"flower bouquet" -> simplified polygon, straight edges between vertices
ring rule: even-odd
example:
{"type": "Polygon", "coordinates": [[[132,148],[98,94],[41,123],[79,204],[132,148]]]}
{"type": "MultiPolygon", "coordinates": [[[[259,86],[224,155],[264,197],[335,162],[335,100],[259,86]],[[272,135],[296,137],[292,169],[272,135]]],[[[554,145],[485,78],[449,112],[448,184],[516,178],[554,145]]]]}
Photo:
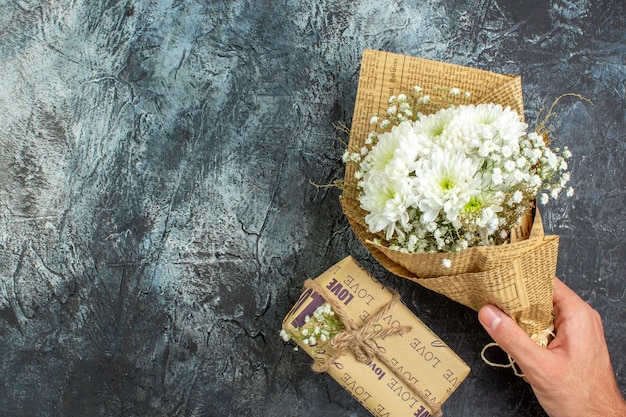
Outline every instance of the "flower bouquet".
{"type": "Polygon", "coordinates": [[[535,205],[538,194],[542,202],[559,196],[569,180],[566,159],[571,155],[566,148],[559,154],[549,147],[547,132],[528,132],[523,119],[521,78],[449,64],[366,49],[363,58],[349,145],[344,157],[346,170],[341,201],[343,210],[356,234],[375,258],[392,273],[407,278],[476,310],[489,303],[498,305],[540,344],[547,345],[552,321],[553,278],[556,272],[558,236],[544,236],[541,216],[535,205]]]}

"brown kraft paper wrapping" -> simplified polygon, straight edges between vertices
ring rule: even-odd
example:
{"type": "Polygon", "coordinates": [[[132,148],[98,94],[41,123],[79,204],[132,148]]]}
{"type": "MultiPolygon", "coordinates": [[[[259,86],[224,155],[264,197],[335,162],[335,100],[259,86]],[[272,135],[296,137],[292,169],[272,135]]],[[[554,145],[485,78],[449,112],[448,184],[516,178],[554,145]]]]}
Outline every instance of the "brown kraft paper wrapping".
{"type": "MultiPolygon", "coordinates": [[[[530,335],[541,333],[550,327],[552,320],[553,280],[556,273],[558,246],[558,236],[545,236],[540,214],[536,211],[533,223],[525,223],[512,232],[512,244],[475,247],[456,253],[430,253],[408,254],[374,243],[375,239],[384,239],[384,235],[370,233],[364,220],[365,214],[359,204],[354,164],[347,164],[341,201],[343,210],[357,236],[375,258],[390,272],[413,281],[477,311],[487,303],[497,305],[513,318],[530,335]],[[452,260],[452,268],[443,268],[442,263],[443,258],[452,260]]],[[[521,77],[501,74],[450,64],[378,51],[364,50],[354,113],[350,133],[349,150],[361,149],[371,128],[369,120],[376,113],[385,114],[389,96],[410,91],[416,85],[422,87],[427,95],[433,86],[453,88],[471,92],[470,97],[462,99],[462,104],[498,103],[504,107],[509,106],[523,116],[521,77]]],[[[425,113],[437,112],[436,94],[431,94],[431,106],[423,108],[425,113]]]]}
{"type": "MultiPolygon", "coordinates": [[[[374,340],[378,355],[383,355],[388,365],[375,355],[368,363],[359,362],[352,353],[346,353],[329,362],[334,352],[323,347],[312,347],[295,340],[317,363],[328,366],[326,372],[375,416],[406,416],[429,417],[438,413],[441,406],[468,375],[470,368],[443,342],[414,315],[402,302],[395,302],[380,318],[380,323],[375,323],[373,327],[382,329],[409,326],[410,330],[374,340]],[[402,379],[413,385],[408,386],[402,379]]],[[[394,294],[358,265],[352,257],[347,257],[315,279],[315,288],[323,292],[319,294],[310,288],[304,291],[299,300],[283,321],[283,329],[293,336],[295,328],[303,325],[305,316],[312,316],[317,307],[332,300],[340,305],[344,313],[361,325],[378,312],[392,300],[394,294]]]]}

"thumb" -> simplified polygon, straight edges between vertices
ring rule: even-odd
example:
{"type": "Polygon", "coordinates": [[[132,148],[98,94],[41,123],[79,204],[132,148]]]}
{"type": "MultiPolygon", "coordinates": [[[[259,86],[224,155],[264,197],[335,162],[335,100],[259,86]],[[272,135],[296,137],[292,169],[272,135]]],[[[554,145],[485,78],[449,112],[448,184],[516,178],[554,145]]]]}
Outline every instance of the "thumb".
{"type": "Polygon", "coordinates": [[[498,345],[515,360],[525,374],[530,370],[541,366],[546,350],[537,345],[517,324],[517,323],[501,310],[495,306],[491,305],[486,305],[479,310],[478,317],[480,322],[487,332],[498,345]]]}

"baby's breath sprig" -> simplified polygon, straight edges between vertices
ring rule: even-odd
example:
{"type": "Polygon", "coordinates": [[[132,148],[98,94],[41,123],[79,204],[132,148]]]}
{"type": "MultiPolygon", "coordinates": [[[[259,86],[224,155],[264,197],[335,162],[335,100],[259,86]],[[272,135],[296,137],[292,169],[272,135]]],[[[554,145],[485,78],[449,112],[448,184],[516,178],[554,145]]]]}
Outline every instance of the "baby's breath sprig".
{"type": "Polygon", "coordinates": [[[429,95],[425,95],[423,89],[416,85],[408,95],[403,93],[389,97],[388,102],[388,107],[386,111],[386,117],[382,118],[376,113],[370,120],[370,124],[376,128],[368,137],[366,144],[371,145],[377,138],[378,134],[376,130],[383,132],[388,131],[392,128],[407,120],[414,121],[418,120],[420,112],[424,105],[428,104],[432,101],[429,95]]]}
{"type": "Polygon", "coordinates": [[[295,328],[294,331],[295,335],[292,336],[283,329],[281,329],[280,334],[281,337],[286,343],[294,338],[298,340],[305,345],[321,348],[334,336],[340,332],[344,331],[345,327],[339,318],[332,309],[329,303],[325,303],[317,308],[314,312],[312,317],[306,316],[304,320],[305,322],[303,326],[295,328]]]}
{"type": "Polygon", "coordinates": [[[466,91],[462,95],[460,89],[455,87],[450,88],[444,87],[434,86],[433,89],[434,93],[438,95],[439,108],[443,107],[443,104],[446,104],[447,106],[451,106],[459,104],[461,97],[465,98],[469,98],[471,95],[471,93],[466,91]]]}

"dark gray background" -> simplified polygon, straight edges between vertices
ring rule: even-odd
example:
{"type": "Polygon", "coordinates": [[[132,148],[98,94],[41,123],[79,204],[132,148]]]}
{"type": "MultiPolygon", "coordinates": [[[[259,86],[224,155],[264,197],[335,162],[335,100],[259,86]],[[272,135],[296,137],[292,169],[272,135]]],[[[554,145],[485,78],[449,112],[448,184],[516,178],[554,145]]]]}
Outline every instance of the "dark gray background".
{"type": "Polygon", "coordinates": [[[527,119],[532,125],[540,109],[565,92],[578,92],[593,100],[593,106],[569,98],[563,101],[552,129],[560,145],[569,145],[575,155],[570,163],[576,194],[542,210],[548,230],[561,236],[559,275],[603,315],[613,365],[623,392],[626,388],[625,189],[624,107],[626,54],[625,7],[623,0],[454,1],[290,0],[160,1],[0,0],[0,415],[5,416],[303,416],[307,415],[364,416],[370,415],[328,376],[311,373],[309,357],[278,340],[280,322],[300,293],[302,283],[350,254],[387,284],[399,290],[408,306],[473,368],[470,376],[444,406],[446,416],[543,416],[529,387],[508,371],[484,366],[478,354],[489,340],[472,311],[382,270],[355,238],[340,210],[337,189],[317,189],[308,182],[329,183],[344,176],[340,157],[344,148],[332,123],[351,120],[362,49],[375,48],[522,76],[527,119]]]}

